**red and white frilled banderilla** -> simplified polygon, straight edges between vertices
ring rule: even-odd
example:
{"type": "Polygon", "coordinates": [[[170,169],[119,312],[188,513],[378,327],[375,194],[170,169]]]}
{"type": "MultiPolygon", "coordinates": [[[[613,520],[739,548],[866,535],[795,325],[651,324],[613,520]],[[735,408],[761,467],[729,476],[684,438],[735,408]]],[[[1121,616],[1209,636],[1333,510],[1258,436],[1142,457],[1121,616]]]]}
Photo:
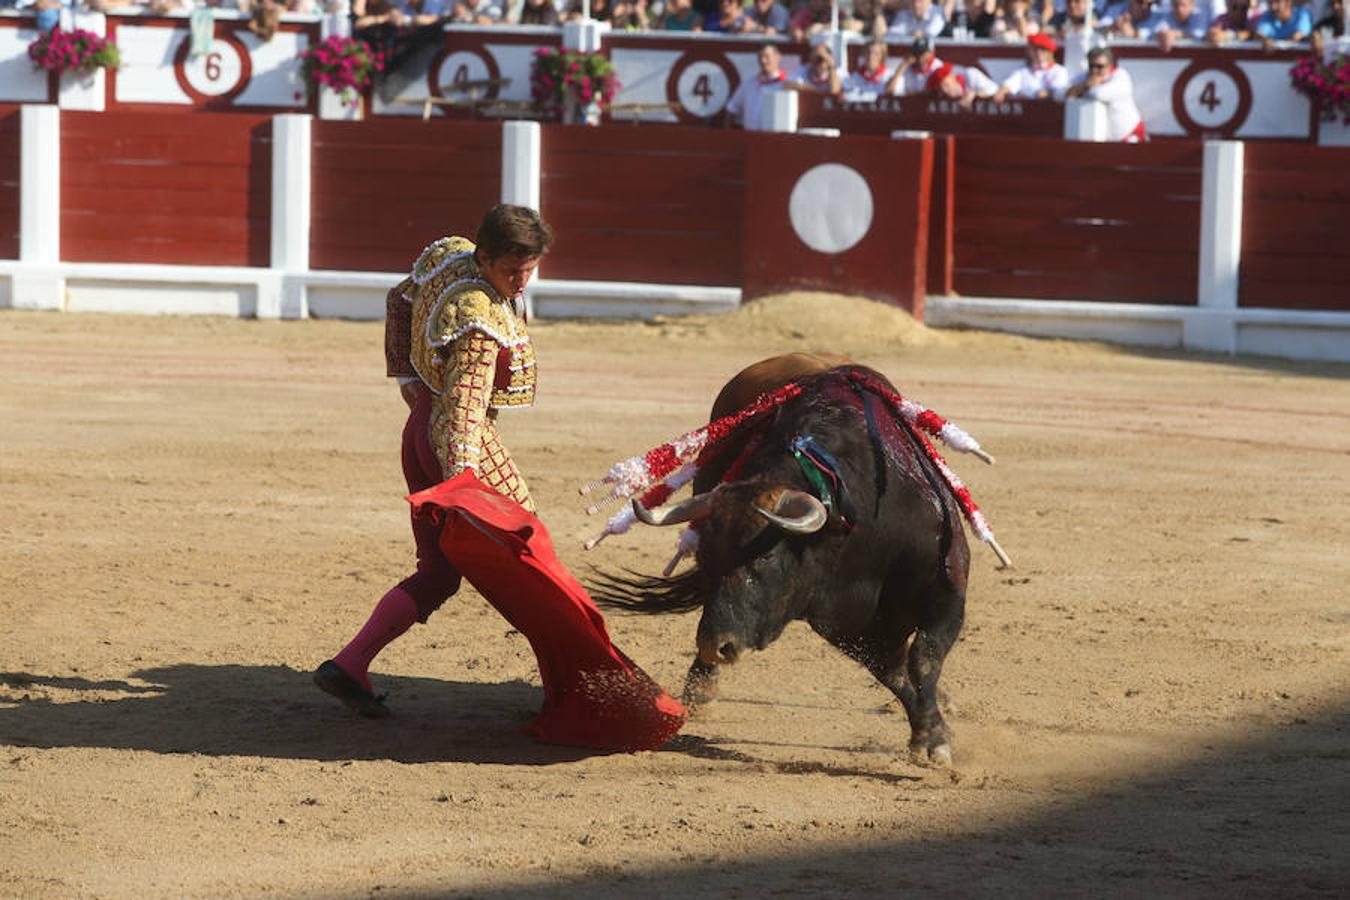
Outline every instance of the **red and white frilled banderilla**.
{"type": "MultiPolygon", "coordinates": [[[[794,381],[765,393],[743,408],[641,454],[614,464],[605,476],[579,489],[584,496],[607,485],[608,493],[588,507],[587,514],[594,514],[613,503],[634,498],[647,510],[658,506],[695,477],[699,470],[713,460],[744,444],[733,437],[754,432],[770,412],[801,394],[803,389],[794,381]]],[[[936,437],[955,451],[972,454],[991,465],[994,461],[973,436],[938,413],[900,395],[867,370],[845,369],[838,374],[851,382],[855,390],[879,397],[899,420],[909,425],[952,493],[976,536],[991,547],[1003,567],[1011,566],[1011,560],[998,543],[986,519],[961,479],[953,472],[928,436],[936,437]]],[[[610,518],[602,532],[582,545],[589,551],[611,534],[625,534],[637,520],[637,514],[631,502],[610,518]]],[[[697,542],[697,533],[690,528],[681,535],[679,551],[665,570],[668,575],[682,557],[691,554],[697,542]]]]}

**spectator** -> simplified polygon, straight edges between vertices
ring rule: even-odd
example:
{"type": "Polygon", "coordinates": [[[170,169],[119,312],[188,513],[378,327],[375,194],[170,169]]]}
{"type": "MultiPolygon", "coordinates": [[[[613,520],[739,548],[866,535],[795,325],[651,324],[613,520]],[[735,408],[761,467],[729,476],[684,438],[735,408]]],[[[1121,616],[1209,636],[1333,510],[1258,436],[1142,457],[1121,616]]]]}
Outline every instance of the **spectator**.
{"type": "Polygon", "coordinates": [[[387,39],[387,33],[405,26],[407,18],[402,9],[391,0],[352,0],[350,12],[354,36],[367,41],[378,49],[391,42],[387,39]]]}
{"type": "Polygon", "coordinates": [[[933,3],[933,0],[911,0],[911,5],[907,8],[901,8],[888,22],[887,31],[902,37],[917,37],[922,35],[932,39],[940,35],[947,24],[942,8],[933,3]]]}
{"type": "Polygon", "coordinates": [[[272,40],[278,28],[282,8],[272,0],[255,0],[247,27],[251,31],[256,34],[265,42],[272,40]]]}
{"type": "Polygon", "coordinates": [[[888,48],[884,41],[873,41],[867,47],[858,69],[851,73],[843,84],[845,92],[869,97],[873,99],[877,96],[886,93],[886,86],[890,78],[890,69],[887,64],[888,48]]]}
{"type": "Polygon", "coordinates": [[[1107,111],[1108,140],[1132,143],[1146,142],[1147,137],[1142,118],[1134,100],[1132,80],[1128,73],[1117,65],[1110,50],[1104,47],[1095,47],[1087,53],[1088,71],[1077,76],[1064,92],[1064,98],[1087,98],[1105,103],[1107,111]]]}
{"type": "Polygon", "coordinates": [[[741,0],[720,0],[717,16],[711,19],[704,18],[704,30],[712,32],[739,33],[746,31],[749,21],[741,0]]]}
{"type": "Polygon", "coordinates": [[[1300,41],[1305,39],[1311,34],[1312,26],[1311,15],[1306,5],[1295,6],[1292,0],[1270,0],[1269,9],[1256,21],[1255,32],[1267,46],[1276,41],[1300,41]]]}
{"type": "Polygon", "coordinates": [[[703,16],[693,6],[691,0],[667,0],[666,10],[660,21],[659,26],[661,30],[673,32],[703,32],[703,16]]]}
{"type": "Polygon", "coordinates": [[[1089,4],[1088,0],[1066,0],[1065,9],[1055,13],[1046,22],[1045,32],[1062,40],[1074,33],[1088,28],[1088,21],[1089,4]]]}
{"type": "Polygon", "coordinates": [[[1053,59],[1058,46],[1049,35],[1041,33],[1032,36],[1028,40],[1026,51],[1027,64],[1014,71],[1000,86],[993,98],[1000,102],[1010,97],[1036,99],[1057,96],[1068,87],[1068,71],[1053,59]]]}
{"type": "Polygon", "coordinates": [[[806,42],[809,36],[829,28],[832,16],[832,0],[809,0],[791,15],[790,25],[792,41],[806,42]]]}
{"type": "Polygon", "coordinates": [[[419,11],[414,13],[411,0],[405,12],[413,12],[412,17],[414,24],[421,25],[433,24],[445,20],[458,24],[492,25],[501,22],[503,18],[503,8],[494,0],[454,0],[444,17],[437,5],[439,0],[417,0],[419,11]]]}
{"type": "Polygon", "coordinates": [[[704,31],[713,30],[712,26],[716,21],[719,15],[720,0],[692,0],[692,8],[701,16],[704,31]]]}
{"type": "Polygon", "coordinates": [[[790,28],[790,16],[787,8],[775,0],[753,0],[752,6],[747,10],[743,19],[742,32],[772,35],[786,35],[790,28]]]}
{"type": "Polygon", "coordinates": [[[777,47],[771,44],[765,44],[760,47],[758,54],[759,72],[756,78],[742,80],[727,103],[726,110],[729,116],[739,121],[745,130],[766,130],[763,119],[763,107],[767,95],[782,88],[787,77],[781,67],[781,55],[777,47]]]}
{"type": "Polygon", "coordinates": [[[928,78],[942,65],[942,61],[935,56],[929,37],[919,36],[912,42],[909,56],[901,62],[887,84],[886,94],[921,94],[926,91],[928,78]]]}
{"type": "Polygon", "coordinates": [[[1030,0],[1005,0],[1003,11],[997,14],[991,32],[993,38],[1003,43],[1021,44],[1026,42],[1031,36],[1040,33],[1040,24],[1030,10],[1030,0]]]}
{"type": "Polygon", "coordinates": [[[807,62],[799,67],[788,80],[790,84],[799,85],[816,92],[838,95],[842,89],[842,78],[832,52],[828,46],[822,43],[812,47],[807,62]]]}
{"type": "Polygon", "coordinates": [[[1310,40],[1312,55],[1316,58],[1329,62],[1335,55],[1350,54],[1350,41],[1346,40],[1343,0],[1331,0],[1325,15],[1314,24],[1310,40]]]}
{"type": "Polygon", "coordinates": [[[1314,23],[1310,32],[1317,43],[1321,41],[1321,32],[1328,29],[1333,37],[1340,38],[1345,36],[1344,28],[1345,24],[1344,7],[1344,0],[1331,0],[1326,9],[1326,14],[1314,23]]]}
{"type": "Polygon", "coordinates": [[[848,18],[842,25],[845,30],[860,35],[864,38],[873,41],[880,40],[886,32],[886,19],[877,0],[854,0],[853,6],[848,18]]]}
{"type": "Polygon", "coordinates": [[[518,25],[534,25],[556,27],[560,24],[560,17],[553,0],[524,0],[519,14],[518,25]]]}
{"type": "Polygon", "coordinates": [[[981,99],[993,96],[997,90],[997,85],[980,69],[973,67],[957,67],[945,62],[929,77],[926,88],[930,95],[957,101],[962,106],[968,108],[972,106],[975,99],[981,99]]]}
{"type": "Polygon", "coordinates": [[[1152,36],[1152,29],[1154,22],[1154,0],[1123,0],[1107,8],[1101,18],[1101,27],[1114,36],[1147,40],[1152,36]]]}
{"type": "Polygon", "coordinates": [[[1251,0],[1228,0],[1227,11],[1214,19],[1207,36],[1210,43],[1218,47],[1233,41],[1247,41],[1251,39],[1255,22],[1251,14],[1251,0]]]}
{"type": "Polygon", "coordinates": [[[648,12],[648,0],[614,0],[610,22],[613,29],[620,31],[647,31],[650,23],[648,12]]]}
{"type": "Polygon", "coordinates": [[[992,36],[992,30],[996,21],[996,0],[963,0],[964,4],[949,20],[941,35],[943,37],[956,37],[956,30],[965,27],[965,38],[988,38],[992,36]]]}
{"type": "Polygon", "coordinates": [[[62,7],[68,5],[62,0],[17,0],[16,4],[12,2],[5,5],[13,5],[17,11],[33,10],[35,17],[35,23],[38,31],[42,34],[47,34],[57,27],[60,21],[60,15],[62,7]]]}
{"type": "Polygon", "coordinates": [[[1155,14],[1151,29],[1158,41],[1160,47],[1165,51],[1170,51],[1178,39],[1194,41],[1203,41],[1209,29],[1209,18],[1197,10],[1196,0],[1172,0],[1170,9],[1155,14]]]}

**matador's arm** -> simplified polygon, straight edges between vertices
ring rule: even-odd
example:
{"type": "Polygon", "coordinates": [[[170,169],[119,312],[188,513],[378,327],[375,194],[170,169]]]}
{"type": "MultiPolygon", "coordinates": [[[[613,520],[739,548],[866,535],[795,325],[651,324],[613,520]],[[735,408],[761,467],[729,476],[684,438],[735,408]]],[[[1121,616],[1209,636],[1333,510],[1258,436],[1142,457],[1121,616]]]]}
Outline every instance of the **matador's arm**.
{"type": "Polygon", "coordinates": [[[389,377],[396,377],[402,382],[417,377],[411,362],[411,333],[413,312],[410,292],[415,287],[410,276],[404,279],[389,291],[386,298],[385,348],[386,362],[386,372],[389,377]]]}
{"type": "Polygon", "coordinates": [[[434,443],[446,479],[455,476],[466,468],[478,471],[495,371],[500,345],[477,328],[468,331],[452,342],[447,367],[449,377],[439,402],[448,405],[448,422],[443,436],[434,443]]]}

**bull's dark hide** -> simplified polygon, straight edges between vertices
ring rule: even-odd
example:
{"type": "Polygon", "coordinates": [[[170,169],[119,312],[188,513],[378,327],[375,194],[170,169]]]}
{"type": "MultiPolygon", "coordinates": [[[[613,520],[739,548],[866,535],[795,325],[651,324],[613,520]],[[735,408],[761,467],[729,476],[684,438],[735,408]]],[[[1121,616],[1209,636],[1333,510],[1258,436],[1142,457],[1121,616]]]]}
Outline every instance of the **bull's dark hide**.
{"type": "Polygon", "coordinates": [[[630,572],[596,578],[592,595],[603,604],[648,613],[704,608],[698,631],[699,658],[690,674],[706,686],[720,663],[734,661],[743,649],[764,649],[791,620],[804,620],[830,642],[858,660],[898,696],[910,717],[913,747],[940,759],[949,754],[946,731],[935,702],[942,661],[961,628],[969,557],[959,506],[911,426],[891,414],[884,402],[847,377],[850,368],[877,379],[880,375],[862,367],[845,367],[795,380],[805,390],[772,413],[762,425],[698,474],[693,483],[696,496],[715,490],[704,516],[695,523],[700,535],[695,567],[676,578],[649,577],[630,572]],[[783,491],[811,491],[811,486],[790,449],[792,440],[807,435],[835,456],[858,517],[851,530],[835,516],[816,534],[789,534],[769,524],[757,510],[770,508],[783,491]],[[728,469],[738,474],[733,482],[721,483],[728,469]]]}

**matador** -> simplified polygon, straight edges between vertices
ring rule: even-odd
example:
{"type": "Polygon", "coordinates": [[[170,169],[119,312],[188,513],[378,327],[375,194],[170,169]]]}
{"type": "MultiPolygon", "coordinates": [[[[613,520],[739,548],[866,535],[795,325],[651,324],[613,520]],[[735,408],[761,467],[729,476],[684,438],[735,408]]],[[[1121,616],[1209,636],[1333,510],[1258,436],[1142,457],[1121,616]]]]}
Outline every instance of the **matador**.
{"type": "MultiPolygon", "coordinates": [[[[476,243],[457,235],[436,240],[420,254],[410,274],[386,295],[385,351],[388,375],[397,378],[410,409],[402,437],[402,465],[409,493],[416,493],[470,469],[484,485],[534,511],[527,485],[499,437],[496,423],[499,410],[532,406],[535,394],[536,371],[534,352],[526,327],[523,290],[551,242],[551,232],[533,209],[502,204],[490,210],[480,226],[476,243]]],[[[418,569],[385,594],[356,638],[313,673],[318,686],[364,717],[388,716],[388,707],[372,691],[367,670],[377,653],[417,622],[423,622],[459,589],[460,575],[439,547],[439,526],[427,517],[412,516],[418,569]]]]}

